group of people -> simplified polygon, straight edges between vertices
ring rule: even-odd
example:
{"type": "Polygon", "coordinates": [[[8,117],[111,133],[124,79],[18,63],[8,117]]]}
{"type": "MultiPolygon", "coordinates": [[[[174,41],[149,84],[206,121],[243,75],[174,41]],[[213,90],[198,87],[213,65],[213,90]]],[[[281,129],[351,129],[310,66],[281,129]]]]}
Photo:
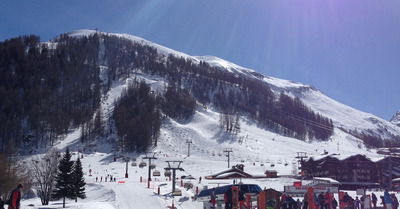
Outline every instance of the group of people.
{"type": "MultiPolygon", "coordinates": [[[[232,190],[232,187],[230,187],[225,191],[224,195],[225,209],[232,209],[235,202],[234,199],[234,194],[232,190]]],[[[245,203],[245,198],[244,194],[242,190],[238,189],[237,197],[238,201],[238,209],[246,209],[248,208],[245,203]]],[[[216,200],[217,198],[216,192],[216,188],[213,188],[211,191],[210,196],[210,200],[206,208],[209,209],[215,209],[216,200]]]]}
{"type": "Polygon", "coordinates": [[[292,196],[284,194],[281,197],[281,205],[282,209],[301,209],[303,204],[299,199],[295,200],[294,200],[292,196]]]}
{"type": "MultiPolygon", "coordinates": [[[[286,194],[282,194],[280,202],[281,206],[282,209],[308,209],[309,202],[308,201],[308,193],[304,193],[303,201],[300,201],[300,199],[294,200],[292,196],[286,194]]],[[[336,209],[338,205],[337,201],[334,197],[332,193],[326,192],[325,194],[321,193],[317,196],[315,193],[314,195],[316,209],[336,209]]]]}
{"type": "Polygon", "coordinates": [[[395,194],[394,193],[390,194],[389,193],[387,189],[386,189],[383,196],[380,196],[381,200],[381,204],[383,205],[384,209],[397,209],[399,206],[399,202],[395,194]]]}
{"type": "MultiPolygon", "coordinates": [[[[116,182],[116,177],[113,178],[113,176],[108,174],[105,178],[105,182],[107,182],[108,177],[109,179],[109,181],[112,182],[116,182]]],[[[101,176],[100,178],[100,182],[102,182],[103,181],[103,177],[101,176]]],[[[96,177],[96,182],[98,182],[98,177],[96,177]]]]}

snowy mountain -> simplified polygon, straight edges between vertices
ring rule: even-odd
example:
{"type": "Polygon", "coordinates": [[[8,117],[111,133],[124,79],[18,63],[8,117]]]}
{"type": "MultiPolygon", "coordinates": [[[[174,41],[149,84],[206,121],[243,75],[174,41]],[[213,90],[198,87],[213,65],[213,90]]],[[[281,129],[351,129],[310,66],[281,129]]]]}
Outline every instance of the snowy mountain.
{"type": "MultiPolygon", "coordinates": [[[[213,66],[219,67],[233,73],[245,75],[259,80],[266,83],[275,93],[284,93],[294,98],[298,98],[314,111],[324,116],[333,120],[336,133],[339,128],[351,137],[359,138],[363,135],[366,135],[382,139],[392,139],[400,136],[400,128],[394,124],[372,114],[360,111],[340,103],[330,98],[314,87],[296,82],[270,77],[260,74],[253,70],[242,67],[228,61],[212,56],[191,56],[148,41],[138,37],[126,34],[111,34],[128,39],[135,42],[151,46],[157,49],[157,52],[167,56],[170,54],[187,59],[189,59],[196,63],[203,61],[213,66]]],[[[86,36],[97,32],[92,30],[79,30],[68,33],[69,36],[77,37],[86,36]]]]}
{"type": "Polygon", "coordinates": [[[398,126],[400,126],[400,111],[399,111],[392,117],[393,118],[389,121],[397,125],[398,126]]]}
{"type": "MultiPolygon", "coordinates": [[[[162,172],[168,165],[166,161],[181,160],[184,171],[176,173],[179,177],[183,175],[192,175],[196,180],[190,180],[194,187],[187,190],[178,183],[176,187],[182,191],[182,197],[172,197],[168,195],[171,190],[171,182],[163,176],[155,177],[148,188],[147,181],[148,167],[142,168],[131,165],[132,160],[127,164],[123,161],[123,157],[135,158],[138,164],[146,154],[140,153],[123,153],[117,149],[114,141],[109,139],[119,138],[114,132],[105,138],[91,144],[82,144],[80,140],[81,128],[72,130],[64,139],[56,143],[55,147],[62,150],[69,146],[76,157],[83,156],[82,163],[86,176],[88,199],[80,200],[76,204],[71,201],[67,202],[68,208],[101,208],[105,209],[118,208],[126,209],[131,208],[170,208],[174,202],[176,208],[193,209],[202,208],[202,203],[190,200],[196,191],[196,187],[201,190],[205,186],[214,188],[218,184],[229,184],[231,180],[216,181],[203,179],[206,175],[217,173],[227,168],[227,158],[224,152],[226,148],[232,148],[230,166],[241,163],[245,165],[245,171],[254,174],[262,174],[269,169],[277,170],[281,178],[273,179],[242,179],[247,183],[254,183],[264,187],[273,188],[283,192],[283,186],[292,185],[298,172],[297,163],[297,152],[306,152],[309,157],[321,156],[327,153],[335,153],[345,156],[356,154],[363,154],[371,158],[380,158],[374,149],[367,148],[359,137],[364,133],[382,139],[390,139],[394,136],[400,137],[400,127],[371,114],[362,112],[333,100],[314,87],[296,82],[265,76],[253,70],[245,68],[213,56],[191,56],[131,35],[104,33],[117,36],[156,48],[158,52],[166,57],[170,54],[192,60],[195,63],[205,62],[212,66],[219,67],[224,70],[256,79],[268,85],[275,94],[284,93],[294,98],[298,98],[312,110],[332,120],[335,127],[332,137],[325,141],[305,140],[305,141],[283,136],[258,126],[255,122],[244,115],[240,116],[241,128],[240,134],[236,135],[222,131],[219,125],[220,114],[213,106],[206,107],[197,105],[194,115],[190,119],[182,121],[165,118],[161,128],[158,144],[149,151],[156,153],[156,169],[162,172]],[[109,173],[117,178],[117,182],[96,182],[95,178],[106,177],[109,173]],[[129,167],[129,178],[125,178],[126,165],[129,167]],[[188,140],[191,140],[190,155],[188,157],[188,140]],[[78,154],[78,150],[84,148],[83,155],[78,154]],[[197,181],[199,177],[203,178],[201,182],[197,181]],[[156,193],[160,187],[160,196],[156,193]],[[117,161],[112,160],[116,155],[117,161]],[[92,176],[88,173],[91,168],[92,176]]],[[[112,84],[110,88],[101,99],[101,111],[105,121],[110,117],[114,108],[114,101],[121,97],[122,93],[134,79],[142,80],[151,86],[152,90],[163,91],[167,82],[161,77],[136,72],[130,77],[112,84]]],[[[66,34],[72,37],[81,37],[90,35],[99,32],[90,30],[78,30],[66,34]]],[[[24,206],[32,208],[41,208],[38,198],[22,201],[24,206]]],[[[100,80],[106,80],[101,77],[106,75],[110,67],[109,63],[103,61],[100,65],[100,80]]],[[[61,208],[59,201],[52,203],[51,208],[61,208]]],[[[99,57],[107,52],[99,51],[99,57]]],[[[48,45],[55,44],[48,41],[48,45]]]]}

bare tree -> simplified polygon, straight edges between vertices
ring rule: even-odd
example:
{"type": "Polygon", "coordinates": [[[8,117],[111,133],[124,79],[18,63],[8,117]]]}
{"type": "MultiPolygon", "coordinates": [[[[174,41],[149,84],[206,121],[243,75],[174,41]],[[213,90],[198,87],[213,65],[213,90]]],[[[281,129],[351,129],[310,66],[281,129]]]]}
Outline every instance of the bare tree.
{"type": "Polygon", "coordinates": [[[42,205],[48,205],[51,197],[51,194],[54,188],[55,182],[55,177],[57,174],[57,169],[59,161],[60,152],[57,148],[53,148],[48,151],[45,156],[41,158],[37,157],[33,159],[31,175],[33,179],[39,188],[39,195],[41,199],[42,205]]]}
{"type": "Polygon", "coordinates": [[[29,178],[27,178],[26,162],[22,160],[13,147],[14,146],[8,146],[9,148],[4,154],[0,154],[0,196],[3,200],[7,198],[12,190],[20,183],[24,183],[25,185],[26,191],[29,190],[29,178]]]}

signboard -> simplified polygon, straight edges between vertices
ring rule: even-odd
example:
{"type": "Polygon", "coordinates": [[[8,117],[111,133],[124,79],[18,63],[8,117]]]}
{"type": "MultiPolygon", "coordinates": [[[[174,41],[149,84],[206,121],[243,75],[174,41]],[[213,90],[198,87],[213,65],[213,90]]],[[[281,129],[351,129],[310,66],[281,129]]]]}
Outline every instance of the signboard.
{"type": "Polygon", "coordinates": [[[298,182],[293,182],[293,186],[299,187],[302,186],[302,182],[300,181],[298,182]]]}
{"type": "MultiPolygon", "coordinates": [[[[309,187],[310,186],[285,186],[284,189],[285,193],[301,193],[303,194],[307,192],[309,187]]],[[[323,187],[320,186],[316,187],[311,187],[314,188],[314,193],[319,193],[323,192],[324,193],[328,191],[331,193],[338,193],[338,187],[323,187]]]]}
{"type": "Polygon", "coordinates": [[[363,189],[357,189],[356,192],[357,195],[365,195],[365,190],[363,189]]]}

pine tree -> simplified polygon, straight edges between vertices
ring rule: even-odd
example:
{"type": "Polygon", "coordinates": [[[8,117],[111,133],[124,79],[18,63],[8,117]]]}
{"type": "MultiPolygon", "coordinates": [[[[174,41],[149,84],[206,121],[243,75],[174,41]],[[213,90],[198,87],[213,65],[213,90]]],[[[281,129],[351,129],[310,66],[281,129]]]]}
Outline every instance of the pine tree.
{"type": "Polygon", "coordinates": [[[75,182],[74,183],[74,178],[72,178],[73,168],[73,161],[71,161],[71,153],[69,152],[69,148],[67,147],[66,151],[58,166],[58,170],[56,178],[56,183],[55,188],[52,195],[53,198],[58,199],[63,198],[63,208],[65,208],[65,198],[74,199],[75,197],[73,186],[75,182]]]}
{"type": "Polygon", "coordinates": [[[78,198],[85,199],[86,197],[85,189],[85,185],[86,185],[82,167],[79,157],[78,158],[74,165],[73,173],[73,177],[72,177],[74,180],[73,188],[75,196],[75,201],[76,203],[78,198]]]}

